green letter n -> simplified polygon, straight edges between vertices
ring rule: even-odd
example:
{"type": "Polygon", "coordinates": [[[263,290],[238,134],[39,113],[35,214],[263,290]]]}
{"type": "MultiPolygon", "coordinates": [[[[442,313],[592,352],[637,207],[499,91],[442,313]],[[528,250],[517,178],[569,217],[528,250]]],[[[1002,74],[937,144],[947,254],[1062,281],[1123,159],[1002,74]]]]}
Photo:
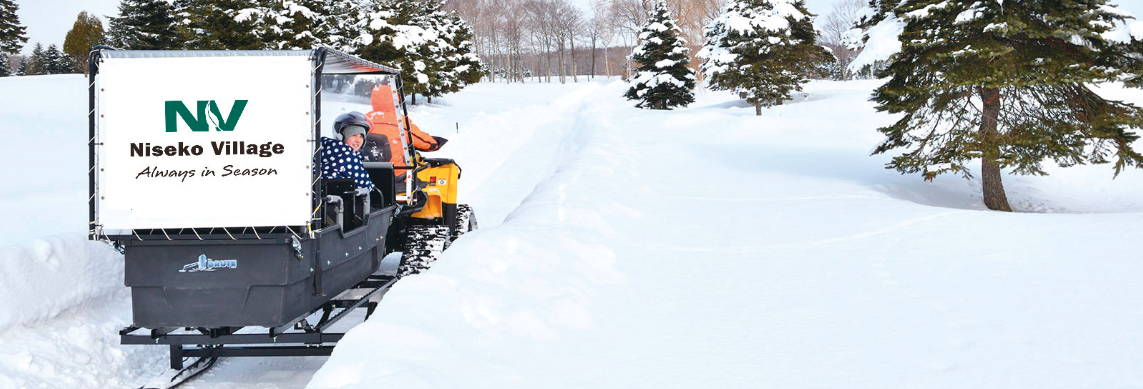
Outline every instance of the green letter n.
{"type": "Polygon", "coordinates": [[[192,114],[182,101],[165,101],[165,114],[166,132],[177,132],[177,123],[175,118],[176,114],[182,117],[183,120],[192,131],[209,131],[208,127],[206,113],[207,101],[197,101],[197,115],[192,114]]]}

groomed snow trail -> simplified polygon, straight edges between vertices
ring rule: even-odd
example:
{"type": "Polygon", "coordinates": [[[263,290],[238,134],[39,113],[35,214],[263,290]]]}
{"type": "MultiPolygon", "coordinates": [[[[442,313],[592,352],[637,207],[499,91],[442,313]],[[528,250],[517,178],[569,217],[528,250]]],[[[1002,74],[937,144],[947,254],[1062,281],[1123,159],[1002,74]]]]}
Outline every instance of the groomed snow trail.
{"type": "MultiPolygon", "coordinates": [[[[866,100],[874,82],[810,83],[806,94],[759,117],[727,94],[709,93],[690,109],[663,112],[636,110],[619,98],[624,86],[618,82],[599,87],[568,119],[554,171],[535,168],[530,159],[509,165],[541,179],[521,202],[481,195],[505,171],[498,169],[467,193],[477,211],[515,206],[504,221],[459,240],[427,274],[406,280],[385,298],[379,316],[353,329],[310,383],[309,388],[575,388],[814,387],[831,388],[936,387],[1118,387],[1143,383],[1137,364],[1143,357],[1143,338],[1134,334],[1143,321],[1138,242],[1143,173],[1131,171],[1112,182],[1106,166],[1082,167],[1059,177],[1005,179],[1018,209],[1050,213],[1005,214],[981,210],[977,183],[950,177],[930,183],[882,169],[888,157],[867,155],[880,136],[872,129],[892,119],[875,112],[866,100]],[[1039,188],[1069,188],[1061,194],[1039,188]]],[[[463,148],[468,153],[501,154],[502,148],[463,148]]],[[[544,112],[526,112],[515,120],[525,123],[544,112]]]]}
{"type": "MultiPolygon", "coordinates": [[[[568,147],[567,137],[581,129],[566,122],[599,85],[587,84],[580,88],[538,87],[546,90],[539,101],[511,101],[488,96],[461,106],[435,105],[410,106],[410,116],[422,129],[451,140],[441,151],[425,154],[426,156],[455,158],[464,171],[461,183],[461,199],[487,205],[477,210],[481,228],[493,228],[530,192],[537,182],[550,175],[558,161],[559,150],[568,147]],[[456,131],[456,122],[445,122],[446,118],[464,124],[464,133],[456,131]],[[525,115],[529,118],[522,122],[514,119],[525,115]],[[481,152],[488,149],[496,149],[496,153],[481,152]],[[495,182],[487,182],[495,176],[495,182]]],[[[214,368],[186,385],[186,389],[240,389],[254,387],[266,389],[302,388],[326,361],[327,357],[306,357],[302,358],[233,358],[220,360],[214,368]]],[[[367,107],[346,103],[327,103],[325,117],[353,110],[363,110],[367,107]]],[[[363,320],[363,313],[354,313],[336,325],[335,331],[346,331],[363,320]]],[[[476,85],[468,88],[495,92],[497,86],[476,85]]],[[[374,314],[393,316],[403,313],[379,310],[374,314]]],[[[391,255],[386,262],[399,261],[397,255],[391,255]]],[[[449,105],[447,97],[442,103],[449,105]]]]}

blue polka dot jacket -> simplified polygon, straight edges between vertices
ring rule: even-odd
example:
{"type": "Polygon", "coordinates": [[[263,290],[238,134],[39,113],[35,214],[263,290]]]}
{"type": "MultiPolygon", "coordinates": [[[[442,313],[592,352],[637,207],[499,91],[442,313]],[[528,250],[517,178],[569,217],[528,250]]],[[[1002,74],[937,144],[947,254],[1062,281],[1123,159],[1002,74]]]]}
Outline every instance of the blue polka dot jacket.
{"type": "Polygon", "coordinates": [[[356,189],[365,188],[372,190],[374,186],[363,166],[360,154],[342,141],[326,137],[321,137],[321,143],[320,162],[322,179],[331,179],[348,178],[354,180],[356,189]]]}

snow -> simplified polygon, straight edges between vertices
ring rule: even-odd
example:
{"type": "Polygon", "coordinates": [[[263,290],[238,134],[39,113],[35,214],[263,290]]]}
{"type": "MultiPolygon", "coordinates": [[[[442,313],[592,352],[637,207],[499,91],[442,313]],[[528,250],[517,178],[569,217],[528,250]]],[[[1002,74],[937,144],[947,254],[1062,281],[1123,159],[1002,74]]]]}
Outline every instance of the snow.
{"type": "MultiPolygon", "coordinates": [[[[892,155],[869,156],[870,149],[883,138],[874,128],[894,122],[866,100],[879,81],[811,82],[793,100],[754,116],[754,108],[730,93],[703,91],[689,108],[661,111],[635,109],[621,96],[628,84],[615,80],[574,84],[478,84],[410,110],[419,127],[451,141],[432,156],[454,158],[465,168],[460,198],[475,208],[482,228],[458,240],[429,272],[400,281],[369,320],[351,329],[330,358],[227,360],[189,388],[275,387],[344,388],[564,388],[825,387],[1028,388],[1129,387],[1142,382],[1143,312],[1143,262],[1138,261],[1143,171],[1132,168],[1113,180],[1110,166],[1048,167],[1049,177],[1004,176],[1009,198],[1020,214],[984,211],[978,182],[943,175],[932,182],[882,169],[892,155]]],[[[10,221],[0,244],[0,292],[0,387],[94,388],[136,387],[165,367],[165,347],[118,346],[116,331],[130,320],[128,292],[122,285],[121,256],[102,243],[86,241],[86,82],[79,76],[0,78],[0,115],[4,182],[0,205],[10,221]],[[31,146],[50,145],[51,157],[31,146]],[[31,159],[45,163],[25,170],[31,159]]],[[[1143,92],[1106,84],[1098,91],[1109,98],[1143,104],[1143,92]]],[[[353,110],[353,105],[330,101],[329,111],[353,110]]]]}
{"type": "Polygon", "coordinates": [[[892,55],[901,51],[901,44],[898,38],[904,29],[905,23],[894,16],[890,15],[884,20],[872,27],[866,32],[869,38],[864,46],[864,50],[860,53],[854,59],[849,65],[849,69],[855,72],[859,71],[865,66],[874,64],[877,61],[881,61],[888,60],[892,55]]]}
{"type": "MultiPolygon", "coordinates": [[[[666,114],[623,108],[617,98],[622,85],[580,86],[554,102],[490,112],[491,106],[514,104],[493,99],[511,92],[481,83],[460,94],[489,96],[479,102],[447,98],[449,119],[464,122],[459,160],[474,160],[473,140],[518,159],[502,172],[538,173],[497,181],[530,188],[528,193],[503,220],[503,205],[490,215],[494,224],[457,242],[427,275],[406,281],[381,304],[386,314],[355,328],[310,383],[309,388],[578,387],[788,387],[1041,387],[1124,386],[1143,378],[1135,366],[1141,341],[1133,328],[1143,323],[1136,280],[1143,268],[1134,258],[1143,174],[1133,171],[1112,183],[1107,166],[1060,170],[1045,178],[1005,177],[1016,207],[1044,213],[1004,214],[981,210],[978,182],[939,178],[935,184],[880,169],[887,158],[868,156],[868,148],[880,138],[870,126],[889,121],[864,100],[876,82],[809,83],[806,97],[754,118],[752,109],[725,93],[708,93],[690,108],[666,114]],[[492,143],[506,121],[514,134],[542,134],[555,142],[519,141],[511,146],[492,143]],[[527,121],[515,121],[515,112],[531,112],[527,121]],[[696,128],[712,128],[695,137],[696,128]]],[[[476,205],[510,203],[484,185],[462,193],[476,205]]]]}
{"type": "Polygon", "coordinates": [[[905,13],[905,17],[910,18],[915,18],[919,19],[928,17],[932,11],[947,8],[949,5],[948,1],[943,1],[936,4],[932,4],[921,8],[916,10],[905,13]]]}
{"type": "Polygon", "coordinates": [[[1116,25],[1114,29],[1109,30],[1101,35],[1102,38],[1112,41],[1124,43],[1129,43],[1133,38],[1136,40],[1143,40],[1143,21],[1139,21],[1131,19],[1116,25]]]}

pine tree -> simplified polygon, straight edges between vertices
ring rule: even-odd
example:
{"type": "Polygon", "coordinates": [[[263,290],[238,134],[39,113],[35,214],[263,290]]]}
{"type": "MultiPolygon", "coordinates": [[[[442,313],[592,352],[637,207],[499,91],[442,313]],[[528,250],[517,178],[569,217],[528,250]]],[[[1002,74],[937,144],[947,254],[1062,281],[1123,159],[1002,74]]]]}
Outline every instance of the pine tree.
{"type": "Polygon", "coordinates": [[[780,104],[790,98],[791,92],[801,90],[809,75],[817,72],[821,63],[829,61],[831,54],[824,48],[817,45],[812,21],[813,15],[806,10],[803,0],[730,0],[720,15],[704,29],[705,42],[697,57],[703,59],[702,70],[709,80],[711,89],[735,91],[746,96],[747,102],[755,106],[757,115],[761,115],[762,108],[780,104]]]}
{"type": "Polygon", "coordinates": [[[450,25],[448,42],[453,49],[449,58],[457,81],[457,90],[467,85],[477,83],[487,72],[486,67],[477,54],[473,40],[473,30],[460,16],[453,12],[450,16],[450,25]]]}
{"type": "Polygon", "coordinates": [[[103,39],[104,32],[102,24],[99,18],[82,10],[77,17],[72,29],[67,33],[62,51],[71,56],[72,60],[79,68],[78,70],[86,74],[88,55],[93,46],[100,44],[103,39]]]}
{"type": "Polygon", "coordinates": [[[151,50],[174,49],[181,46],[176,37],[174,26],[175,22],[171,7],[166,0],[121,0],[119,7],[119,17],[110,17],[108,33],[108,41],[110,45],[123,49],[144,50],[151,50]]]}
{"type": "Polygon", "coordinates": [[[433,72],[429,67],[439,61],[435,54],[441,36],[432,23],[431,14],[434,9],[439,9],[439,3],[431,0],[423,3],[401,0],[379,0],[366,13],[369,18],[368,22],[369,38],[363,40],[360,55],[366,59],[401,69],[405,93],[413,95],[414,105],[416,94],[427,94],[432,90],[433,72]]]}
{"type": "Polygon", "coordinates": [[[330,2],[325,0],[294,0],[276,1],[272,0],[268,3],[240,11],[236,18],[239,22],[250,20],[254,26],[254,34],[270,49],[311,49],[324,44],[328,38],[329,32],[327,20],[330,16],[330,2]]]}
{"type": "Polygon", "coordinates": [[[4,52],[0,52],[0,77],[7,77],[12,75],[12,70],[9,63],[9,58],[4,52]]]}
{"type": "Polygon", "coordinates": [[[18,76],[23,76],[27,75],[28,61],[27,57],[22,57],[18,68],[16,74],[18,76]]]}
{"type": "Polygon", "coordinates": [[[869,40],[871,31],[881,23],[885,29],[892,29],[892,25],[897,23],[896,18],[892,13],[892,9],[900,1],[896,0],[870,0],[868,6],[862,11],[863,15],[859,17],[853,29],[845,34],[844,41],[849,50],[860,52],[848,66],[847,71],[862,78],[872,78],[877,74],[883,71],[888,65],[888,61],[878,58],[872,58],[877,56],[876,52],[867,53],[864,51],[869,40]]]}
{"type": "Polygon", "coordinates": [[[255,9],[257,5],[254,0],[179,0],[175,2],[176,28],[175,35],[186,39],[184,48],[203,50],[252,50],[265,49],[266,45],[257,34],[255,18],[246,10],[255,9]]]}
{"type": "Polygon", "coordinates": [[[41,75],[46,74],[46,59],[43,45],[37,42],[33,47],[33,51],[27,61],[26,65],[22,65],[24,75],[41,75]]]}
{"type": "Polygon", "coordinates": [[[365,7],[352,0],[331,0],[327,8],[329,15],[324,21],[324,28],[328,33],[326,44],[331,47],[350,53],[357,53],[363,45],[362,40],[368,18],[364,16],[365,7]]]}
{"type": "Polygon", "coordinates": [[[44,52],[44,57],[43,68],[45,74],[67,74],[76,72],[75,67],[68,56],[63,53],[55,44],[51,44],[44,52]]]}
{"type": "Polygon", "coordinates": [[[19,7],[13,0],[0,0],[0,52],[15,54],[19,54],[28,39],[26,36],[26,27],[21,25],[19,18],[16,12],[19,7]]]}
{"type": "Polygon", "coordinates": [[[681,32],[664,1],[658,0],[655,4],[638,37],[642,44],[633,49],[630,59],[637,64],[636,72],[629,81],[631,86],[624,95],[628,100],[640,100],[636,107],[655,109],[671,109],[678,106],[687,106],[694,101],[695,73],[689,66],[689,58],[686,40],[680,36],[681,32]]]}
{"type": "Polygon", "coordinates": [[[908,1],[892,10],[906,24],[899,39],[903,46],[883,75],[891,78],[872,96],[879,110],[904,115],[895,124],[878,129],[887,137],[874,151],[876,155],[900,148],[905,152],[886,165],[903,173],[921,173],[926,181],[946,172],[972,178],[966,164],[979,157],[985,204],[989,209],[1011,211],[1001,181],[1001,169],[1008,168],[1018,174],[1045,175],[1041,163],[1048,158],[1063,166],[1114,161],[1115,175],[1127,167],[1143,164],[1143,157],[1130,146],[1139,137],[1129,129],[1143,127],[1143,108],[1102,98],[1087,85],[1127,78],[1129,86],[1140,86],[1140,60],[1137,41],[1133,47],[1104,39],[1103,35],[1125,18],[1103,0],[1069,0],[1046,2],[1035,0],[977,1],[961,0],[908,1]]]}
{"type": "Polygon", "coordinates": [[[424,11],[421,26],[438,34],[438,39],[425,43],[430,53],[426,56],[427,64],[426,73],[429,79],[428,87],[424,93],[431,103],[431,98],[458,91],[470,83],[478,82],[483,73],[483,66],[478,57],[473,51],[472,32],[468,25],[454,12],[442,11],[443,3],[430,1],[424,11]]]}

